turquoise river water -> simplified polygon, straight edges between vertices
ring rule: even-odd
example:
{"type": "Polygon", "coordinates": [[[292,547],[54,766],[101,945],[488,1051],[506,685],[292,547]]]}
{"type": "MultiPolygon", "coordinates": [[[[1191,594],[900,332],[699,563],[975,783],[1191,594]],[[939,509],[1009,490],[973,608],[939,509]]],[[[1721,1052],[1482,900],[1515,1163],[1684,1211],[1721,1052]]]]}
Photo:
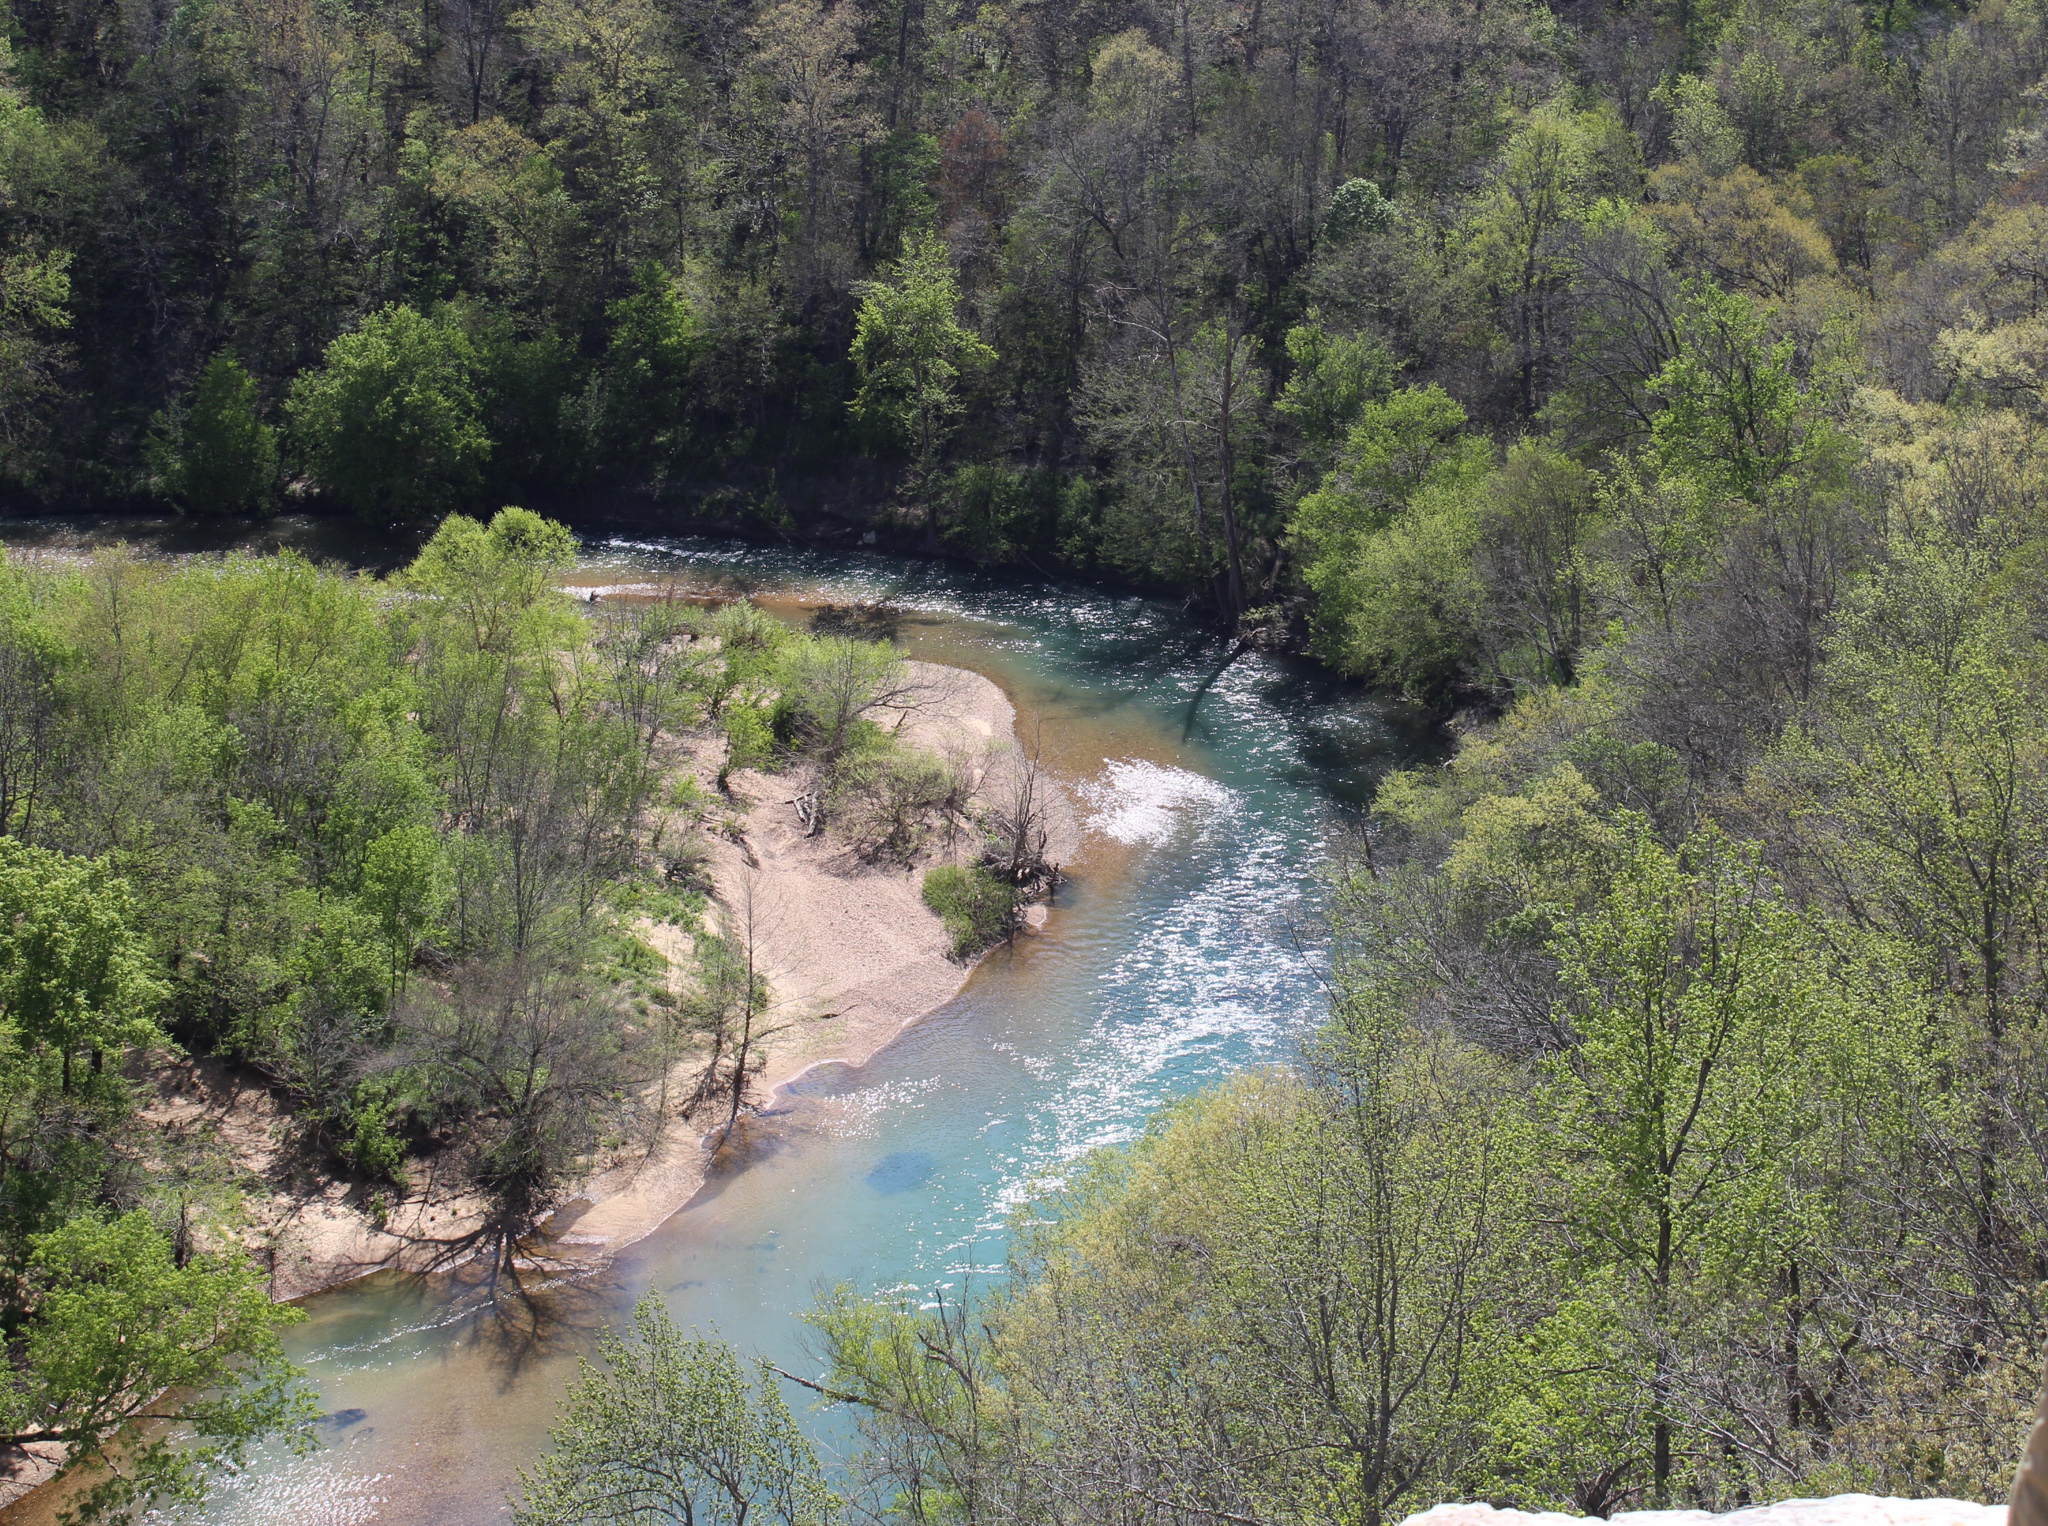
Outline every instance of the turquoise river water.
{"type": "MultiPolygon", "coordinates": [[[[670,582],[694,593],[748,594],[786,618],[829,621],[860,605],[865,627],[891,631],[909,654],[979,670],[1003,686],[1076,801],[1086,831],[1084,851],[1043,930],[985,958],[959,995],[861,1066],[814,1070],[751,1126],[745,1159],[603,1273],[492,1306],[461,1277],[421,1281],[380,1274],[314,1297],[289,1343],[326,1409],[322,1449],[304,1459],[264,1458],[205,1510],[208,1522],[340,1526],[367,1521],[455,1526],[504,1520],[517,1465],[540,1447],[575,1359],[650,1286],[678,1316],[800,1372],[817,1368],[796,1315],[833,1282],[951,1297],[1001,1275],[1005,1218],[1031,1179],[1093,1147],[1132,1139],[1169,1100],[1245,1066],[1284,1061],[1321,1009],[1315,872],[1382,772],[1435,752],[1429,735],[1373,698],[1305,664],[1248,652],[1218,671],[1230,648],[1168,604],[1071,585],[1000,579],[937,564],[685,541],[591,543],[579,584],[670,582]]],[[[805,1412],[828,1451],[845,1443],[843,1420],[805,1412]]],[[[33,1499],[4,1517],[10,1526],[47,1513],[33,1499]]]]}

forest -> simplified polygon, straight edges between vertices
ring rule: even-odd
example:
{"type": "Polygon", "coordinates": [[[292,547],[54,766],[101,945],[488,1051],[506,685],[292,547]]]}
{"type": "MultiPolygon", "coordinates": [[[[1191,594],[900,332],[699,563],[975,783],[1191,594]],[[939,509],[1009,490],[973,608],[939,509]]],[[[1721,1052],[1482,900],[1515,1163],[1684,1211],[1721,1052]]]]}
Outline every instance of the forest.
{"type": "Polygon", "coordinates": [[[574,540],[516,503],[920,549],[1170,591],[1242,643],[1290,645],[1449,720],[1451,760],[1389,777],[1327,881],[1330,1006],[1297,1060],[1177,1104],[1137,1143],[1078,1161],[1018,1211],[1007,1279],[933,1304],[840,1288],[811,1315],[822,1372],[796,1390],[647,1306],[584,1373],[515,1507],[529,1523],[666,1519],[1376,1526],[1453,1497],[1602,1513],[1845,1492],[1997,1499],[2019,1451],[2048,1333],[2048,312],[2048,13],[2038,3],[1802,0],[960,0],[531,0],[12,0],[0,128],[0,468],[19,511],[161,505],[194,517],[349,512],[404,548],[393,580],[346,577],[285,556],[174,568],[113,554],[70,569],[10,562],[0,593],[0,1320],[11,1364],[2,1440],[62,1439],[107,1470],[84,1508],[105,1517],[201,1493],[262,1435],[311,1436],[260,1265],[203,1145],[137,1126],[133,1071],[172,1044],[252,1068],[289,1100],[308,1157],[375,1183],[443,1150],[490,1207],[469,1252],[502,1264],[585,1157],[653,1125],[626,1104],[685,1042],[708,1054],[697,1101],[742,1105],[755,975],[714,937],[688,1003],[667,1003],[635,923],[703,916],[705,887],[682,844],[719,806],[674,792],[663,748],[707,728],[732,764],[802,762],[880,842],[952,788],[876,742],[888,653],[670,604],[580,613],[552,588],[574,540]],[[864,1450],[828,1476],[788,1409],[799,1393],[855,1417],[864,1450]]]}
{"type": "MultiPolygon", "coordinates": [[[[1634,524],[1744,512],[1869,521],[1871,481],[1903,423],[1892,402],[2027,414],[2036,404],[2042,18],[2035,6],[1660,1],[1643,5],[1119,0],[713,6],[694,0],[206,0],[15,0],[5,93],[0,473],[17,508],[166,504],[200,516],[323,505],[391,526],[510,502],[778,532],[861,534],[1184,592],[1225,621],[1292,632],[1333,663],[1440,703],[1487,701],[1569,674],[1596,598],[1587,585],[1634,524]]],[[[1826,533],[1794,624],[1861,550],[1846,523],[1826,533]]]]}

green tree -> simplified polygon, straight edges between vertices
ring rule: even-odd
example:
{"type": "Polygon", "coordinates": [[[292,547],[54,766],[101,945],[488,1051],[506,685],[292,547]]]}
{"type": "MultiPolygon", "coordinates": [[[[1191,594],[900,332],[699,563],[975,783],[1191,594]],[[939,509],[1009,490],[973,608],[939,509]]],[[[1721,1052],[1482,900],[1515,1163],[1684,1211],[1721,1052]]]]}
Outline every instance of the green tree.
{"type": "Polygon", "coordinates": [[[1502,153],[1464,228],[1474,281],[1490,296],[1513,358],[1517,401],[1523,417],[1533,417],[1556,377],[1566,336],[1565,301],[1577,269],[1567,232],[1603,192],[1636,193],[1635,140],[1609,111],[1573,112],[1554,102],[1534,111],[1502,153]]]}
{"type": "MultiPolygon", "coordinates": [[[[1993,524],[1974,546],[1933,530],[1893,545],[1890,561],[1850,598],[1830,648],[1826,693],[1806,726],[1782,739],[1756,792],[1779,813],[1793,860],[1870,943],[1889,936],[1913,951],[1917,985],[1939,1004],[1945,1020],[1923,1040],[1947,1072],[1914,1101],[1919,1140],[1887,1201],[1911,1200],[1917,1242],[1940,1247],[1945,1273],[1922,1286],[1965,1345],[1986,1341],[2001,1326],[2035,1340],[2038,1270],[2048,1245],[2037,1204],[2048,1180],[2048,1162],[2035,1147],[2048,1101],[2042,931],[2048,911],[2048,748],[2043,748],[2043,654],[2026,618],[1986,597],[2012,571],[1995,552],[2013,527],[1993,524]]],[[[1971,459],[1952,488],[1970,512],[1984,508],[1988,474],[1971,459]]]]}
{"type": "Polygon", "coordinates": [[[1492,452],[1484,438],[1466,433],[1467,414],[1440,386],[1407,387],[1362,408],[1333,470],[1298,505],[1290,527],[1304,562],[1303,577],[1317,597],[1312,636],[1320,656],[1347,671],[1361,672],[1420,697],[1440,698],[1469,666],[1476,644],[1482,592],[1472,563],[1482,530],[1476,488],[1492,452]]]}
{"type": "Polygon", "coordinates": [[[829,636],[792,643],[784,654],[778,676],[789,738],[830,777],[849,755],[880,736],[875,717],[889,713],[900,719],[927,698],[925,687],[894,649],[884,643],[829,636]]]}
{"type": "Polygon", "coordinates": [[[48,400],[59,394],[70,347],[64,340],[74,321],[73,252],[74,239],[93,237],[90,222],[51,215],[92,180],[100,158],[100,143],[89,124],[54,120],[29,102],[29,93],[18,85],[16,56],[12,44],[0,44],[0,207],[0,465],[19,480],[32,472],[49,427],[48,400]]]}
{"type": "Polygon", "coordinates": [[[860,383],[851,406],[857,417],[902,437],[913,451],[913,489],[927,496],[927,543],[937,544],[939,502],[931,481],[942,447],[962,407],[959,391],[962,376],[994,364],[996,352],[958,319],[959,290],[944,242],[928,231],[912,237],[895,269],[893,281],[865,285],[850,354],[860,383]]]}
{"type": "Polygon", "coordinates": [[[67,1467],[104,1475],[69,1508],[73,1521],[128,1520],[150,1502],[190,1504],[204,1499],[211,1477],[242,1462],[252,1444],[280,1434],[296,1447],[309,1448],[316,1407],[283,1354],[280,1331],[304,1318],[302,1310],[271,1301],[263,1275],[238,1255],[199,1255],[179,1266],[170,1240],[139,1210],[110,1221],[86,1215],[34,1240],[30,1305],[21,1376],[0,1398],[9,1443],[57,1441],[68,1445],[67,1467]]]}
{"type": "Polygon", "coordinates": [[[86,860],[0,838],[0,1014],[27,1047],[56,1054],[66,1092],[72,1089],[74,1057],[89,1052],[96,1073],[105,1050],[159,1042],[162,1037],[149,1013],[164,989],[149,973],[145,946],[133,926],[137,914],[129,887],[100,860],[86,860]]]}
{"type": "Polygon", "coordinates": [[[637,273],[634,293],[611,304],[608,313],[612,329],[605,376],[604,424],[610,447],[626,460],[665,465],[681,448],[691,379],[703,342],[699,319],[672,276],[657,263],[647,262],[637,273]]]}
{"type": "Polygon", "coordinates": [[[551,646],[566,636],[555,578],[574,564],[575,538],[565,526],[521,508],[506,506],[487,525],[465,515],[450,515],[403,574],[408,585],[433,596],[466,651],[504,657],[551,646]]]}
{"type": "Polygon", "coordinates": [[[368,519],[417,521],[463,504],[478,487],[492,444],[483,424],[471,340],[446,312],[427,317],[409,305],[392,305],[368,316],[356,331],[337,338],[327,348],[321,365],[295,381],[287,406],[299,447],[316,481],[368,519]]]}
{"type": "Polygon", "coordinates": [[[1309,463],[1318,470],[1327,470],[1367,405],[1383,399],[1392,388],[1397,361],[1384,344],[1370,335],[1345,336],[1328,332],[1313,309],[1305,322],[1288,329],[1285,340],[1287,355],[1294,368],[1275,406],[1293,420],[1302,437],[1309,463]]]}
{"type": "Polygon", "coordinates": [[[257,383],[233,356],[222,354],[211,360],[201,374],[188,407],[164,453],[163,478],[173,497],[188,510],[204,514],[252,514],[267,511],[274,501],[278,459],[275,431],[260,419],[257,383]]]}
{"type": "Polygon", "coordinates": [[[1507,687],[1570,681],[1594,606],[1588,546],[1598,523],[1594,476],[1562,453],[1527,442],[1511,449],[1492,481],[1483,522],[1478,567],[1486,586],[1482,624],[1486,629],[1489,662],[1507,687]]]}
{"type": "Polygon", "coordinates": [[[599,1363],[583,1362],[580,1378],[570,1386],[559,1425],[552,1432],[555,1450],[521,1476],[523,1495],[512,1513],[517,1526],[633,1526],[676,1519],[708,1526],[741,1526],[753,1519],[779,1526],[827,1526],[835,1507],[811,1445],[799,1430],[765,1362],[750,1383],[732,1347],[720,1341],[685,1338],[655,1294],[649,1293],[636,1306],[631,1340],[607,1328],[599,1341],[599,1363]]]}
{"type": "Polygon", "coordinates": [[[1381,528],[1428,482],[1464,475],[1484,466],[1489,453],[1485,440],[1465,433],[1468,417],[1464,409],[1438,385],[1402,388],[1380,401],[1360,404],[1335,467],[1316,492],[1303,499],[1291,527],[1312,562],[1341,554],[1363,534],[1381,528]]]}
{"type": "Polygon", "coordinates": [[[396,826],[373,841],[365,851],[359,900],[375,916],[389,953],[387,999],[395,1001],[402,988],[404,972],[421,940],[433,929],[446,899],[447,861],[434,831],[423,823],[396,826]]]}
{"type": "Polygon", "coordinates": [[[1838,1039],[1839,1011],[1821,981],[1828,964],[1820,943],[1765,875],[1756,852],[1707,827],[1669,850],[1641,817],[1622,818],[1633,839],[1610,891],[1592,911],[1568,919],[1552,942],[1564,994],[1558,1020],[1574,1042],[1547,1063],[1537,1110],[1549,1131],[1559,1218],[1584,1265],[1616,1273],[1620,1297],[1641,1316],[1653,1495],[1662,1509],[1681,1459],[1675,1454],[1674,1348],[1691,1278],[1770,1265],[1773,1216],[1782,1212],[1805,1083],[1838,1039]]]}
{"type": "Polygon", "coordinates": [[[1690,474],[1748,502],[1761,504],[1801,456],[1800,393],[1790,369],[1795,344],[1791,337],[1773,338],[1766,317],[1750,300],[1703,282],[1690,283],[1677,322],[1678,351],[1649,384],[1665,405],[1651,425],[1656,459],[1667,473],[1690,474]]]}

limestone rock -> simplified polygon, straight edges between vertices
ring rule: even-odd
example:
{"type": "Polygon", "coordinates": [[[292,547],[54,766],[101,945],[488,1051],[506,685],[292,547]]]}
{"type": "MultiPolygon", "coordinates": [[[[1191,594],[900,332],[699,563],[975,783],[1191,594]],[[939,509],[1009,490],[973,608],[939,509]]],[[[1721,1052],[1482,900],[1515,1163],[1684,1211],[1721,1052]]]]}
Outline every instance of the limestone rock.
{"type": "MultiPolygon", "coordinates": [[[[1943,1499],[1913,1500],[1853,1494],[1821,1499],[1792,1500],[1720,1515],[1698,1510],[1635,1511],[1618,1513],[1610,1518],[1610,1526],[2006,1526],[2006,1507],[1943,1499]]],[[[1555,1512],[1528,1512],[1479,1504],[1452,1503],[1408,1516],[1401,1526],[1585,1526],[1586,1518],[1555,1512]]]]}

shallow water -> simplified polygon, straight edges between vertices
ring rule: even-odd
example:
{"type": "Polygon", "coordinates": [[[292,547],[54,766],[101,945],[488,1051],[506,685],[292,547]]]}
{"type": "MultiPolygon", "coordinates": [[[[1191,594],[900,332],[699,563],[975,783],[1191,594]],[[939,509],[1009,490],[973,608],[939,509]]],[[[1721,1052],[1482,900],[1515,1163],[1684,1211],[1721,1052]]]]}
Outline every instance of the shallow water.
{"type": "MultiPolygon", "coordinates": [[[[576,581],[589,586],[672,582],[681,592],[747,594],[787,617],[889,632],[914,656],[975,668],[999,682],[1077,799],[1087,834],[1084,852],[1043,931],[984,959],[960,995],[862,1066],[812,1071],[749,1129],[744,1161],[601,1275],[488,1308],[459,1278],[422,1282],[381,1275],[314,1298],[290,1343],[328,1410],[324,1449],[306,1460],[265,1459],[204,1513],[219,1523],[489,1522],[504,1519],[517,1465],[539,1447],[575,1358],[649,1286],[660,1291],[681,1323],[707,1327],[797,1372],[816,1369],[797,1316],[834,1282],[950,1297],[1001,1274],[1005,1216],[1034,1178],[1090,1148],[1133,1138],[1164,1103],[1236,1069],[1283,1059],[1320,1010],[1314,871],[1380,774],[1433,751],[1431,738],[1378,701],[1305,665],[1248,652],[1219,671],[1229,647],[1160,601],[887,558],[763,550],[714,541],[594,544],[576,581]]],[[[845,1439],[840,1420],[811,1416],[828,1449],[845,1439]]],[[[12,1526],[46,1510],[33,1504],[3,1517],[12,1526]]]]}

